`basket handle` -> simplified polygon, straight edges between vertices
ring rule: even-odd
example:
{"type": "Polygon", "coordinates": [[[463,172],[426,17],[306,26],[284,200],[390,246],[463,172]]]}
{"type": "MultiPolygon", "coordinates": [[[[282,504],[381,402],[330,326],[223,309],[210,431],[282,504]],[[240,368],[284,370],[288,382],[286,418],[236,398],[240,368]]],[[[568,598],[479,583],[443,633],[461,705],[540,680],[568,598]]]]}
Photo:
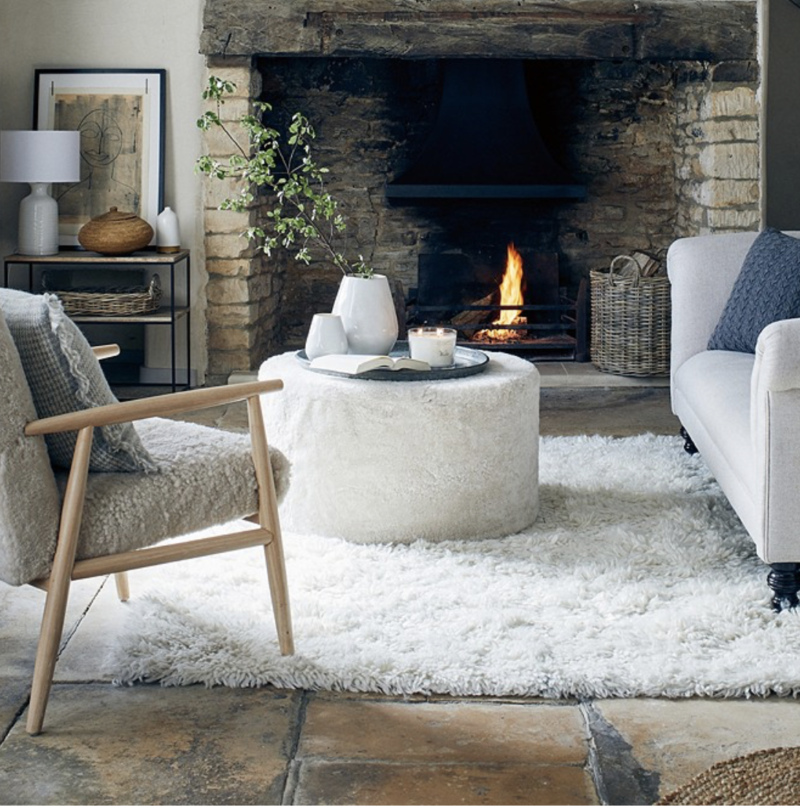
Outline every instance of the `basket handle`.
{"type": "Polygon", "coordinates": [[[622,271],[630,269],[632,265],[634,271],[631,275],[631,279],[633,280],[634,286],[638,285],[642,269],[637,259],[633,256],[624,254],[616,256],[611,262],[609,269],[609,283],[614,284],[616,279],[623,279],[622,271]]]}

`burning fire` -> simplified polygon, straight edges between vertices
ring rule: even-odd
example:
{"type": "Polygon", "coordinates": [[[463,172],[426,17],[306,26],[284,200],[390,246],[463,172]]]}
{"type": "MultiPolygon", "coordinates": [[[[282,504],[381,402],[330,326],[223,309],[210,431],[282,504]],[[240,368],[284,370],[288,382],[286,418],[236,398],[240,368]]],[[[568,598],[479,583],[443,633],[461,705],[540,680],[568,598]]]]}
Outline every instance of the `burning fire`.
{"type": "MultiPolygon", "coordinates": [[[[523,290],[523,268],[522,257],[511,242],[507,248],[507,258],[505,270],[499,287],[501,306],[520,306],[524,305],[523,290]]],[[[474,336],[473,340],[489,340],[506,341],[521,338],[525,336],[524,330],[515,330],[507,328],[516,324],[527,324],[527,319],[521,316],[521,310],[507,309],[501,309],[499,318],[492,323],[503,328],[482,330],[474,336]]]]}

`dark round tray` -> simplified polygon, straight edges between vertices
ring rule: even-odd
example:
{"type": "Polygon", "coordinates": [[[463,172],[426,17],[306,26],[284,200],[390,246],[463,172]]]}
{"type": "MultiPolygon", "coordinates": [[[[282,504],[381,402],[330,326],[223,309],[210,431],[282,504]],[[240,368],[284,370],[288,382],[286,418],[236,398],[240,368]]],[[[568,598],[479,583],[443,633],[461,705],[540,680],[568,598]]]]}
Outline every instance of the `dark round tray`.
{"type": "MultiPolygon", "coordinates": [[[[433,380],[445,380],[471,376],[482,372],[490,360],[485,353],[478,350],[457,346],[455,350],[454,365],[449,367],[433,368],[429,371],[420,371],[376,369],[360,374],[351,374],[311,368],[310,363],[304,349],[296,353],[297,361],[307,370],[326,375],[354,379],[378,380],[385,381],[427,382],[433,380]]],[[[391,357],[406,357],[410,355],[407,341],[398,341],[390,353],[391,357]]]]}

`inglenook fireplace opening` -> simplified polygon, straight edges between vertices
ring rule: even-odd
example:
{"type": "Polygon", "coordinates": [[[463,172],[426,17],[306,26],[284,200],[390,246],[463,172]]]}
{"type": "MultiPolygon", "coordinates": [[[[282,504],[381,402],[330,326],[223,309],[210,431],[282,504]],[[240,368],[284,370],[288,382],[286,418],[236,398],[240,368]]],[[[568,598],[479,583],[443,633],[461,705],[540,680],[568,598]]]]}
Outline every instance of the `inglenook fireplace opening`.
{"type": "MultiPolygon", "coordinates": [[[[318,132],[315,148],[348,223],[346,250],[389,277],[399,301],[416,320],[461,319],[463,339],[496,348],[495,338],[475,338],[504,312],[520,311],[529,323],[504,329],[515,336],[501,347],[539,355],[583,357],[580,337],[586,331],[584,286],[590,270],[606,267],[614,256],[641,251],[657,255],[678,236],[756,228],[760,223],[757,30],[755,1],[711,0],[693,4],[662,1],[632,5],[626,0],[569,0],[553,5],[506,0],[478,6],[467,0],[411,4],[397,0],[357,3],[242,0],[206,0],[202,44],[211,71],[235,81],[241,96],[223,109],[233,124],[252,97],[268,100],[279,115],[303,111],[318,132]],[[515,65],[517,91],[520,65],[537,135],[524,124],[524,141],[538,155],[541,140],[561,171],[532,175],[517,158],[518,172],[494,171],[513,134],[474,135],[494,102],[471,97],[463,69],[480,60],[515,65]],[[420,177],[421,159],[434,135],[443,86],[461,80],[461,114],[433,165],[441,173],[420,177]],[[511,240],[522,257],[526,290],[523,305],[501,304],[497,290],[511,240]],[[473,284],[466,295],[438,287],[449,285],[473,284]],[[460,168],[451,166],[458,145],[460,168]]],[[[312,315],[330,309],[340,281],[339,273],[322,261],[300,267],[288,253],[258,254],[238,235],[262,215],[257,202],[244,221],[217,211],[219,192],[210,188],[206,196],[207,311],[210,381],[222,381],[232,371],[258,368],[264,357],[303,346],[312,315]]]]}

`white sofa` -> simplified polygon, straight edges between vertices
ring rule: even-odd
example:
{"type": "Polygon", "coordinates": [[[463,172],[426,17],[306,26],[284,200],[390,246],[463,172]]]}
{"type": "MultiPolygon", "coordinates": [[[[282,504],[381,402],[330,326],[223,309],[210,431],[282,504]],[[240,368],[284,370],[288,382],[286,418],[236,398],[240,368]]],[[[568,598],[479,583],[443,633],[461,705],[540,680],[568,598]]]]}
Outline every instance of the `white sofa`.
{"type": "Polygon", "coordinates": [[[681,238],[670,247],[667,260],[672,289],[671,385],[672,409],[681,422],[688,452],[699,451],[755,543],[759,557],[772,567],[767,580],[773,591],[773,608],[779,611],[784,604],[797,607],[800,584],[800,319],[784,320],[770,324],[760,333],[755,355],[707,349],[708,341],[719,319],[756,232],[681,238]]]}

